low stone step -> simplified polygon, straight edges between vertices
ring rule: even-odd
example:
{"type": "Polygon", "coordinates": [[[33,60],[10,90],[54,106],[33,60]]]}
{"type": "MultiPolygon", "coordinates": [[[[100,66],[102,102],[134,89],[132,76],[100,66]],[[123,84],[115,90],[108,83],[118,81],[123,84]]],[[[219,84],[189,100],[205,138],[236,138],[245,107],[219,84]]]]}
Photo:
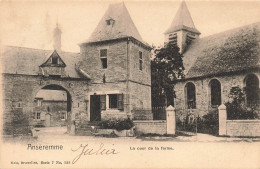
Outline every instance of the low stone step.
{"type": "Polygon", "coordinates": [[[99,123],[99,121],[94,121],[92,122],[88,122],[88,125],[93,126],[97,126],[99,123]]]}
{"type": "Polygon", "coordinates": [[[76,134],[76,135],[81,136],[93,136],[92,131],[91,133],[91,128],[79,128],[81,129],[77,129],[76,134]]]}

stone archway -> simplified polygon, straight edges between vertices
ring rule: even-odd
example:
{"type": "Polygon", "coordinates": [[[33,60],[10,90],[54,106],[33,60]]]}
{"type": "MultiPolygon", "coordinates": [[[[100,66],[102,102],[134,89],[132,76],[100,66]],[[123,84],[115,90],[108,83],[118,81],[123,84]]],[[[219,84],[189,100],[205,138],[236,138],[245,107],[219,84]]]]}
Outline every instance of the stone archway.
{"type": "MultiPolygon", "coordinates": [[[[5,74],[3,77],[4,88],[3,93],[4,103],[3,110],[3,131],[6,135],[26,133],[28,134],[29,130],[34,126],[32,122],[34,117],[35,98],[36,94],[42,89],[47,89],[62,90],[68,92],[68,103],[67,107],[66,112],[71,112],[67,117],[67,123],[71,124],[71,117],[75,117],[74,120],[84,119],[88,119],[89,115],[88,113],[89,109],[87,106],[89,102],[87,96],[89,88],[88,83],[89,82],[84,79],[60,78],[37,76],[19,75],[15,75],[5,74]],[[22,127],[17,127],[13,126],[13,121],[18,119],[20,119],[22,127]],[[25,122],[21,121],[23,119],[27,120],[25,122]],[[16,118],[14,118],[14,114],[17,115],[16,118]]],[[[46,108],[46,114],[48,111],[46,108]]]]}
{"type": "Polygon", "coordinates": [[[70,130],[71,122],[72,100],[72,97],[69,91],[64,87],[58,84],[48,84],[35,91],[34,94],[34,105],[33,116],[36,114],[40,114],[42,115],[37,115],[33,119],[33,123],[30,123],[36,126],[40,123],[42,123],[42,126],[47,127],[66,127],[67,125],[67,132],[71,131],[70,130]],[[41,102],[41,104],[38,103],[41,102]]]}
{"type": "Polygon", "coordinates": [[[72,100],[70,92],[66,89],[60,85],[54,84],[51,84],[47,85],[40,89],[58,90],[65,91],[67,94],[67,111],[70,112],[71,112],[72,106],[72,100]]]}

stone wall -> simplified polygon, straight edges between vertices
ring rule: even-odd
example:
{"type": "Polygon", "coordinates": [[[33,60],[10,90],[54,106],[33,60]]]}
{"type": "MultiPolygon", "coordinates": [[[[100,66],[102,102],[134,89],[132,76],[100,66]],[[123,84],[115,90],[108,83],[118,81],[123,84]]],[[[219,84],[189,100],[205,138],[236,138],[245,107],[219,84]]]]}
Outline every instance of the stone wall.
{"type": "Polygon", "coordinates": [[[67,114],[67,101],[59,101],[43,100],[41,104],[41,106],[37,106],[37,104],[35,101],[35,109],[34,107],[35,116],[32,122],[32,125],[43,124],[45,123],[45,114],[48,113],[51,115],[51,121],[50,123],[51,127],[56,126],[65,126],[66,124],[66,119],[61,119],[62,113],[63,112],[67,114]],[[36,115],[37,117],[36,112],[40,112],[43,114],[42,119],[38,119],[37,120],[36,115]],[[49,108],[49,113],[48,111],[49,108]]]}
{"type": "MultiPolygon", "coordinates": [[[[201,116],[202,116],[210,111],[218,110],[217,109],[217,107],[212,107],[210,104],[210,91],[209,82],[213,79],[218,79],[221,84],[221,104],[227,103],[228,99],[228,95],[232,87],[238,86],[242,88],[245,86],[244,81],[245,77],[251,73],[241,73],[241,74],[210,77],[200,79],[181,81],[177,83],[174,87],[174,89],[176,93],[176,98],[174,99],[174,103],[176,110],[177,115],[181,114],[185,108],[186,107],[185,90],[185,86],[188,82],[192,82],[195,85],[196,89],[196,110],[192,110],[196,113],[201,116]]],[[[258,72],[251,72],[258,76],[259,80],[260,78],[260,73],[258,72]]]]}
{"type": "MultiPolygon", "coordinates": [[[[89,99],[90,100],[90,96],[94,94],[95,92],[97,95],[110,94],[124,94],[124,110],[115,110],[111,109],[103,110],[101,113],[101,119],[116,118],[124,118],[131,117],[132,119],[132,109],[139,110],[147,109],[151,110],[151,87],[149,86],[144,85],[132,82],[120,82],[115,82],[113,83],[96,83],[90,84],[90,91],[88,94],[88,101],[89,99]]],[[[152,114],[147,118],[147,119],[151,120],[152,114]]],[[[90,101],[89,101],[88,106],[89,108],[90,106],[90,101]]],[[[90,110],[88,107],[88,114],[90,110]]]]}
{"type": "Polygon", "coordinates": [[[127,115],[124,111],[116,110],[105,110],[107,111],[102,111],[101,114],[101,120],[116,119],[127,119],[125,118],[129,117],[131,116],[127,116],[127,115]]]}
{"type": "Polygon", "coordinates": [[[131,80],[140,83],[148,85],[152,84],[151,83],[151,73],[150,60],[151,52],[148,50],[128,40],[120,40],[116,41],[113,41],[98,43],[89,44],[81,46],[81,53],[82,61],[80,65],[92,78],[92,83],[102,83],[104,75],[105,75],[106,82],[116,82],[126,80],[131,80]],[[107,49],[107,69],[102,69],[101,61],[100,56],[100,49],[107,49]],[[139,51],[141,51],[143,55],[143,68],[141,71],[139,68],[139,51]]]}
{"type": "Polygon", "coordinates": [[[22,113],[29,116],[29,122],[31,122],[33,117],[34,107],[34,99],[39,90],[46,86],[51,85],[56,85],[60,86],[66,90],[70,94],[71,98],[71,111],[75,114],[77,118],[86,118],[86,95],[88,91],[88,82],[84,80],[79,79],[65,78],[67,79],[59,78],[52,78],[48,77],[26,75],[14,74],[3,74],[1,84],[2,82],[3,104],[3,122],[4,124],[12,122],[12,113],[15,108],[20,108],[22,113]]]}
{"type": "Polygon", "coordinates": [[[81,46],[81,53],[82,61],[80,67],[85,71],[92,77],[91,81],[90,92],[88,95],[89,104],[88,102],[88,114],[90,111],[90,96],[94,94],[124,94],[124,111],[114,110],[103,110],[101,113],[101,119],[114,118],[121,118],[132,117],[131,110],[135,108],[142,109],[151,109],[151,79],[150,56],[150,51],[146,49],[139,44],[127,39],[122,40],[91,43],[81,46]],[[102,68],[100,56],[100,49],[107,49],[107,61],[108,65],[106,69],[102,68]],[[139,51],[143,52],[142,53],[143,59],[143,68],[141,71],[139,68],[139,51]]]}
{"type": "Polygon", "coordinates": [[[226,123],[227,128],[226,131],[227,134],[226,135],[230,136],[234,136],[251,137],[260,137],[260,120],[227,120],[226,123]]]}
{"type": "Polygon", "coordinates": [[[88,94],[88,101],[89,99],[88,106],[88,110],[87,112],[89,115],[90,111],[90,96],[96,93],[98,95],[118,94],[123,94],[124,96],[124,110],[110,109],[108,108],[108,104],[109,100],[107,98],[106,102],[107,106],[106,105],[106,110],[102,110],[101,113],[101,120],[104,120],[112,118],[126,118],[130,113],[129,104],[128,100],[126,82],[115,82],[111,83],[94,83],[90,84],[90,90],[88,94]]]}
{"type": "Polygon", "coordinates": [[[149,111],[149,109],[145,110],[147,109],[133,109],[132,111],[133,119],[136,120],[153,120],[153,116],[151,108],[149,111]]]}
{"type": "Polygon", "coordinates": [[[148,86],[132,82],[129,82],[130,96],[130,102],[133,110],[134,109],[151,109],[151,86],[148,86]]]}
{"type": "Polygon", "coordinates": [[[219,135],[224,136],[232,136],[251,137],[259,137],[260,135],[260,120],[227,120],[227,114],[226,107],[223,103],[222,105],[218,107],[219,123],[219,135]]]}
{"type": "Polygon", "coordinates": [[[111,82],[122,81],[127,79],[127,42],[125,41],[116,41],[114,42],[105,43],[93,44],[89,44],[86,46],[81,46],[81,55],[82,59],[81,66],[91,77],[91,82],[94,83],[103,83],[103,78],[105,74],[105,78],[106,82],[111,82]],[[102,66],[100,56],[100,50],[102,49],[107,49],[107,68],[102,70],[102,66]]]}
{"type": "Polygon", "coordinates": [[[160,121],[162,120],[154,121],[150,120],[147,120],[143,121],[134,121],[134,123],[137,135],[151,133],[160,134],[162,135],[167,133],[167,125],[166,121],[160,121]]]}
{"type": "Polygon", "coordinates": [[[128,53],[129,53],[130,64],[129,68],[130,74],[129,80],[140,83],[140,84],[151,85],[151,63],[150,65],[151,59],[151,52],[148,50],[132,42],[130,42],[129,45],[129,49],[128,53]],[[139,65],[139,52],[142,52],[142,70],[140,70],[139,65]]]}

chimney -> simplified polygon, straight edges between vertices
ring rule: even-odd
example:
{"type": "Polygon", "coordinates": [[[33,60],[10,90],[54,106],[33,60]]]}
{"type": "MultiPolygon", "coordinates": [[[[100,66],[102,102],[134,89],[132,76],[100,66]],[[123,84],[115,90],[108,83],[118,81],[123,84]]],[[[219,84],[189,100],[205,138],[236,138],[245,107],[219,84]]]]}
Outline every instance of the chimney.
{"type": "Polygon", "coordinates": [[[53,46],[54,50],[59,51],[61,51],[61,34],[62,34],[61,30],[58,25],[58,24],[57,22],[56,27],[53,32],[53,46]]]}

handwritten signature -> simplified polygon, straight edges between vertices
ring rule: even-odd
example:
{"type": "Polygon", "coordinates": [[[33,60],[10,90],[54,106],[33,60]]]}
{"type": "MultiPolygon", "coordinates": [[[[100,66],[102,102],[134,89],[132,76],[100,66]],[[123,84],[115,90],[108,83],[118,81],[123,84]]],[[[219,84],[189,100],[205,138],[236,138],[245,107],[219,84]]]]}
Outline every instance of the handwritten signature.
{"type": "Polygon", "coordinates": [[[95,150],[96,149],[90,148],[88,144],[84,145],[81,144],[78,148],[73,150],[74,149],[70,149],[74,152],[80,152],[80,154],[79,154],[73,159],[72,163],[74,164],[81,158],[82,154],[83,156],[88,155],[114,155],[120,153],[118,152],[114,149],[112,148],[113,149],[108,149],[104,148],[104,144],[102,143],[101,143],[99,148],[95,150]]]}

